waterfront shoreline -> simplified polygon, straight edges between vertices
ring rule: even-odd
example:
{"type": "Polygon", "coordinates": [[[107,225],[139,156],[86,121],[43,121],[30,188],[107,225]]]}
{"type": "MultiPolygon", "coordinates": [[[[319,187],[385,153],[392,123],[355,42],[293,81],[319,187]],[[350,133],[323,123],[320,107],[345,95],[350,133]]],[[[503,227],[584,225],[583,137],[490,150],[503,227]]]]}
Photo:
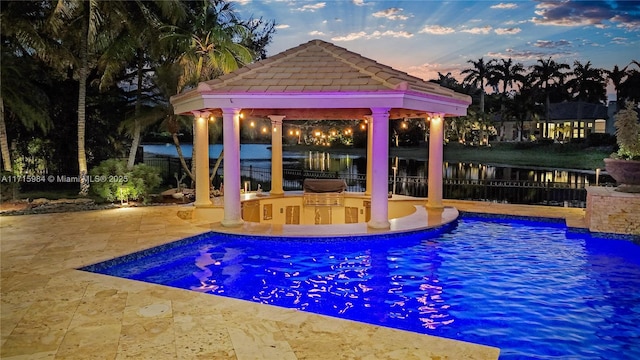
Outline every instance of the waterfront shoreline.
{"type": "MultiPolygon", "coordinates": [[[[603,159],[608,155],[608,150],[596,149],[568,149],[556,146],[545,147],[541,146],[521,149],[513,148],[514,144],[498,144],[493,147],[478,147],[464,146],[457,144],[449,144],[444,147],[443,158],[445,162],[482,164],[487,166],[538,169],[539,170],[562,170],[593,174],[599,169],[605,175],[603,159]]],[[[366,149],[353,147],[332,147],[301,145],[284,145],[283,150],[285,157],[290,153],[327,152],[331,154],[347,155],[361,157],[366,157],[366,149]]],[[[389,158],[397,157],[403,160],[428,161],[428,147],[424,145],[409,147],[389,147],[389,158]]],[[[145,157],[177,157],[177,154],[158,153],[152,152],[145,152],[145,157]]],[[[144,145],[162,146],[175,150],[174,144],[146,144],[144,145]]],[[[270,158],[258,157],[248,157],[243,160],[270,160],[270,158]]],[[[241,144],[261,146],[270,151],[271,144],[241,144]]],[[[212,161],[217,159],[218,153],[214,152],[209,154],[212,161]]],[[[185,158],[190,159],[190,151],[183,151],[188,154],[185,158]]],[[[183,144],[189,147],[192,144],[183,144]]]]}

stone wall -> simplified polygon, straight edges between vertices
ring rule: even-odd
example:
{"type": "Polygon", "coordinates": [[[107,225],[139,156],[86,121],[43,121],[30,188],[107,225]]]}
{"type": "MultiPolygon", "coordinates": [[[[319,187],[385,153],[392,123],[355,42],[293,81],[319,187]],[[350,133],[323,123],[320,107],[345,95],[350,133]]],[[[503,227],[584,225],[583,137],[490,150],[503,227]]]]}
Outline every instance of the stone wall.
{"type": "Polygon", "coordinates": [[[616,191],[611,187],[587,187],[587,204],[585,221],[590,231],[595,232],[600,232],[622,234],[640,235],[640,194],[625,193],[616,191]]]}

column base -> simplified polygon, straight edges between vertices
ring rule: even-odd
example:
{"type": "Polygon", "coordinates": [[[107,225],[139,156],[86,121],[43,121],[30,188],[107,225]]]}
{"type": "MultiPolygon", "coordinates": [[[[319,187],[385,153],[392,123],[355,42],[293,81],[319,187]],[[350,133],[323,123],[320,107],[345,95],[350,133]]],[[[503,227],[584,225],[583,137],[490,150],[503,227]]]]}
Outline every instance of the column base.
{"type": "Polygon", "coordinates": [[[221,221],[221,225],[224,227],[236,227],[240,226],[244,224],[244,220],[242,219],[224,219],[221,221]]]}
{"type": "Polygon", "coordinates": [[[378,221],[370,220],[367,224],[367,225],[369,228],[378,229],[389,229],[390,227],[390,222],[388,221],[378,221]]]}
{"type": "Polygon", "coordinates": [[[435,203],[427,202],[425,206],[428,209],[432,209],[436,210],[440,209],[444,209],[444,205],[440,202],[441,203],[435,203]]]}
{"type": "Polygon", "coordinates": [[[207,207],[212,205],[212,203],[210,199],[199,200],[195,199],[197,200],[192,204],[196,207],[207,207]]]}

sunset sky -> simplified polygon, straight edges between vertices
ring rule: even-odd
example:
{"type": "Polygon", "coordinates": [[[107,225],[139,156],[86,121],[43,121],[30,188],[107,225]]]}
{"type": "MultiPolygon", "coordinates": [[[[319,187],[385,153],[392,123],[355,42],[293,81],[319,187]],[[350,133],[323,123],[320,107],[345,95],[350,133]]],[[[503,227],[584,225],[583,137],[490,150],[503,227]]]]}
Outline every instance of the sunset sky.
{"type": "Polygon", "coordinates": [[[615,64],[622,68],[634,60],[640,61],[640,1],[456,1],[415,0],[411,1],[333,0],[311,1],[287,0],[233,0],[235,8],[244,19],[250,16],[276,20],[277,31],[268,49],[269,56],[314,39],[322,39],[426,80],[437,78],[437,72],[450,73],[460,79],[460,70],[469,67],[468,60],[510,58],[527,66],[534,64],[540,58],[549,58],[572,65],[576,59],[584,63],[591,61],[593,66],[611,70],[615,64]]]}

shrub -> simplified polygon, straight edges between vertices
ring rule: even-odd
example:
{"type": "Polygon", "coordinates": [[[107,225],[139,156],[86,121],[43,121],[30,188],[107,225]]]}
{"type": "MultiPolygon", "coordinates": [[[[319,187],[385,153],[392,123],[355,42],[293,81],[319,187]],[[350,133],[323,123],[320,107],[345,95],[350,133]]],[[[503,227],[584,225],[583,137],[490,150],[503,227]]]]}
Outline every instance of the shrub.
{"type": "Polygon", "coordinates": [[[5,201],[12,199],[16,199],[18,193],[20,189],[19,182],[17,182],[13,173],[5,171],[1,171],[0,176],[2,180],[0,184],[0,202],[5,201]]]}
{"type": "Polygon", "coordinates": [[[626,108],[618,112],[615,117],[616,138],[619,149],[616,154],[618,158],[630,160],[635,160],[640,159],[640,123],[638,123],[638,115],[636,103],[628,102],[626,108]]]}
{"type": "Polygon", "coordinates": [[[149,193],[162,182],[157,169],[143,164],[135,165],[130,171],[126,166],[126,160],[109,159],[102,162],[90,172],[92,184],[91,189],[98,196],[107,201],[126,200],[136,200],[141,198],[145,199],[149,193]]]}

